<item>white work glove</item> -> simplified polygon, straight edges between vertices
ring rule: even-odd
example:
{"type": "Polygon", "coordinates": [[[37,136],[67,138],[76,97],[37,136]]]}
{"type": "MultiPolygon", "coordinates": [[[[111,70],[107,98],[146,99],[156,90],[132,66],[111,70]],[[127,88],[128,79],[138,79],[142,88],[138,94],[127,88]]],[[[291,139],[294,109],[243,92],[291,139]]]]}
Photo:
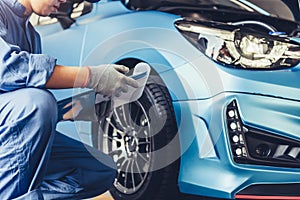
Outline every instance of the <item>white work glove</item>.
{"type": "Polygon", "coordinates": [[[101,102],[95,104],[95,94],[92,92],[85,94],[71,98],[58,102],[59,118],[58,122],[59,121],[64,121],[68,120],[73,121],[98,121],[103,118],[108,116],[111,112],[113,109],[113,101],[112,101],[108,98],[103,99],[101,102]]]}
{"type": "Polygon", "coordinates": [[[121,94],[121,92],[127,92],[128,90],[128,86],[133,86],[131,87],[138,88],[138,85],[139,86],[137,81],[124,75],[125,72],[126,74],[129,70],[128,68],[122,65],[110,64],[106,65],[101,65],[97,66],[89,67],[90,71],[90,73],[88,81],[86,87],[89,88],[94,89],[95,92],[101,94],[105,97],[119,97],[121,94]]]}
{"type": "Polygon", "coordinates": [[[83,121],[97,121],[97,118],[94,104],[95,102],[95,96],[94,92],[89,92],[91,93],[84,94],[63,100],[58,102],[59,117],[59,121],[63,121],[67,120],[76,121],[80,120],[83,121]]]}
{"type": "Polygon", "coordinates": [[[98,92],[103,97],[100,102],[95,102],[95,94],[91,93],[75,97],[59,104],[59,108],[60,112],[59,120],[70,120],[97,121],[102,118],[108,116],[113,109],[113,98],[121,96],[121,92],[128,92],[128,85],[136,88],[139,86],[137,81],[123,74],[126,73],[130,70],[128,68],[122,65],[108,64],[110,65],[103,65],[88,67],[89,71],[89,75],[87,77],[87,81],[84,87],[93,89],[97,95],[98,92]]]}

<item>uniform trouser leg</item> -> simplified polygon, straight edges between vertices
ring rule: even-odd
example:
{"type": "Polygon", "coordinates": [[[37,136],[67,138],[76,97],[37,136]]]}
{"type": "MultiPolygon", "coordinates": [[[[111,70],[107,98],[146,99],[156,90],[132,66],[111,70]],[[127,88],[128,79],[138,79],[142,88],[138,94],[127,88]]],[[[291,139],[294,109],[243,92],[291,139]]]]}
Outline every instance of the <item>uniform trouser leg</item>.
{"type": "Polygon", "coordinates": [[[13,199],[28,193],[27,199],[42,199],[41,192],[37,189],[42,180],[45,173],[46,166],[50,156],[50,150],[54,136],[57,118],[57,108],[55,98],[47,91],[38,89],[28,88],[6,93],[0,95],[0,200],[13,199]]]}
{"type": "Polygon", "coordinates": [[[41,187],[44,199],[71,199],[73,200],[93,197],[103,193],[111,187],[116,175],[116,168],[115,164],[110,157],[93,148],[59,133],[56,133],[54,140],[47,172],[41,187]]]}
{"type": "Polygon", "coordinates": [[[53,199],[78,199],[91,197],[102,193],[109,188],[113,181],[116,173],[114,163],[108,156],[103,154],[91,147],[87,147],[81,143],[56,132],[55,129],[57,118],[57,107],[56,102],[52,95],[47,91],[36,89],[22,89],[14,92],[5,93],[0,95],[0,199],[53,199]]]}

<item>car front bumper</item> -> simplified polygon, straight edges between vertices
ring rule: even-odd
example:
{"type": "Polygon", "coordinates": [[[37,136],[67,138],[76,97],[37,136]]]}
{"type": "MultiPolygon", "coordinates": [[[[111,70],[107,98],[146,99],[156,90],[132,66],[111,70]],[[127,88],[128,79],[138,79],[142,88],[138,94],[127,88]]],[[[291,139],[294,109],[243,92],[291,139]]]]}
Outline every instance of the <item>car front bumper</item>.
{"type": "MultiPolygon", "coordinates": [[[[212,98],[201,100],[182,101],[174,102],[174,106],[179,130],[182,154],[179,181],[180,190],[185,193],[222,198],[242,198],[246,195],[261,196],[279,195],[282,199],[285,196],[300,196],[300,192],[295,192],[295,185],[300,184],[300,168],[291,165],[277,166],[271,161],[268,163],[245,162],[241,163],[236,162],[234,149],[232,147],[230,132],[230,125],[228,125],[228,107],[231,102],[235,101],[239,112],[240,121],[244,126],[254,128],[270,134],[272,136],[286,138],[293,141],[300,141],[300,102],[293,100],[255,94],[239,93],[228,92],[217,95],[212,98]],[[274,194],[269,190],[265,189],[274,185],[274,194]],[[276,189],[276,184],[283,192],[276,189]]],[[[297,154],[294,162],[298,163],[299,159],[297,154]]]]}

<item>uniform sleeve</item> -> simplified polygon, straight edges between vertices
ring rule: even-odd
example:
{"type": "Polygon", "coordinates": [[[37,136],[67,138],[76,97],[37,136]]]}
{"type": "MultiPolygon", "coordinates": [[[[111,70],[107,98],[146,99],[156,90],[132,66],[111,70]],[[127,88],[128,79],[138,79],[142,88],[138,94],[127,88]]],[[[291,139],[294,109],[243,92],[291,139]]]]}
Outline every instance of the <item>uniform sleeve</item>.
{"type": "MultiPolygon", "coordinates": [[[[17,46],[9,44],[2,38],[0,34],[0,91],[10,91],[21,88],[27,87],[31,87],[44,88],[54,69],[56,63],[56,59],[50,56],[43,54],[32,54],[22,50],[17,46]]],[[[6,31],[4,27],[0,25],[0,32],[6,31]]]]}

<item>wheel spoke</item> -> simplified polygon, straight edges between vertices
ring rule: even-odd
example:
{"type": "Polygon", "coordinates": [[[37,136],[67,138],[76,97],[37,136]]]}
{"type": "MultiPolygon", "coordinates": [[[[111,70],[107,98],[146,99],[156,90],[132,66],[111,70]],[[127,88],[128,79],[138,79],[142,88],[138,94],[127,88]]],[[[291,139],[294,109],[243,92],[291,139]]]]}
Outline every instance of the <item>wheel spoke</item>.
{"type": "Polygon", "coordinates": [[[123,136],[124,136],[124,132],[116,127],[111,121],[112,120],[107,120],[108,124],[114,129],[114,133],[118,133],[123,136]]]}
{"type": "Polygon", "coordinates": [[[134,160],[132,160],[131,165],[131,175],[133,190],[137,189],[136,188],[135,181],[134,173],[135,175],[134,171],[134,167],[133,169],[134,164],[134,160]]]}
{"type": "Polygon", "coordinates": [[[138,162],[137,160],[134,160],[134,163],[136,167],[138,175],[139,174],[141,174],[142,173],[140,169],[140,165],[139,167],[138,162]]]}
{"type": "Polygon", "coordinates": [[[127,186],[128,176],[129,172],[128,168],[129,169],[130,164],[130,160],[127,160],[126,164],[127,163],[126,169],[124,171],[125,175],[124,180],[124,185],[127,186]]]}
{"type": "Polygon", "coordinates": [[[136,166],[137,170],[138,173],[140,177],[142,182],[144,181],[144,176],[143,178],[142,173],[139,165],[138,164],[137,160],[134,161],[136,162],[134,162],[136,166]]]}
{"type": "Polygon", "coordinates": [[[131,113],[130,110],[129,104],[125,104],[121,106],[122,110],[122,114],[124,121],[127,125],[128,126],[132,127],[132,120],[130,114],[131,113]]]}
{"type": "Polygon", "coordinates": [[[103,137],[109,139],[110,140],[114,140],[114,137],[112,136],[107,135],[109,134],[103,134],[103,137]]]}
{"type": "Polygon", "coordinates": [[[138,117],[139,117],[142,110],[141,107],[138,107],[137,112],[136,110],[136,114],[134,118],[134,122],[136,123],[138,119],[138,117]]]}
{"type": "Polygon", "coordinates": [[[139,142],[139,145],[150,145],[152,143],[149,141],[142,141],[144,142],[139,142]]]}
{"type": "Polygon", "coordinates": [[[113,116],[115,120],[120,126],[123,130],[127,130],[126,129],[128,125],[125,119],[124,119],[122,107],[121,106],[117,108],[113,111],[113,116]]]}
{"type": "Polygon", "coordinates": [[[122,157],[118,158],[117,163],[116,161],[117,166],[120,171],[125,171],[126,170],[126,166],[124,165],[128,162],[128,158],[127,160],[123,155],[122,157]]]}
{"type": "Polygon", "coordinates": [[[142,153],[138,152],[137,154],[140,158],[146,162],[150,162],[149,161],[147,158],[146,159],[142,153]]]}

